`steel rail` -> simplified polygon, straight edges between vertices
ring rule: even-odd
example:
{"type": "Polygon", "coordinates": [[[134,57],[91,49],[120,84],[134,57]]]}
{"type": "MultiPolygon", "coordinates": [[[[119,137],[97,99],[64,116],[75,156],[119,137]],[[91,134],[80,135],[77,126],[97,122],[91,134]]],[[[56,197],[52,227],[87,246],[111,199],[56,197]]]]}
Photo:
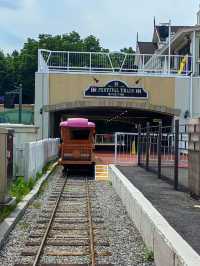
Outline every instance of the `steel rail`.
{"type": "Polygon", "coordinates": [[[87,207],[88,215],[89,227],[90,243],[91,262],[91,266],[95,266],[96,264],[95,252],[94,243],[94,238],[92,222],[91,205],[90,196],[88,180],[86,178],[87,194],[87,207]]]}
{"type": "MultiPolygon", "coordinates": [[[[97,254],[96,246],[96,242],[94,230],[99,228],[95,225],[93,227],[92,197],[90,185],[91,185],[88,179],[84,177],[81,183],[71,183],[67,178],[62,182],[58,182],[58,187],[55,193],[57,195],[56,199],[53,193],[53,201],[51,205],[53,209],[49,209],[50,218],[46,220],[47,226],[44,230],[44,233],[36,233],[36,237],[33,232],[33,237],[38,239],[35,241],[29,241],[27,246],[33,247],[34,246],[38,246],[38,249],[36,251],[32,250],[26,250],[22,252],[22,256],[34,256],[32,264],[15,264],[15,266],[40,266],[38,265],[48,266],[55,265],[78,266],[82,265],[84,266],[87,264],[53,264],[49,263],[45,264],[42,261],[43,256],[61,256],[59,257],[68,256],[88,256],[89,258],[88,266],[96,266],[98,262],[97,260],[97,256],[110,256],[110,252],[102,252],[97,254]],[[84,209],[84,221],[85,225],[83,229],[77,228],[73,229],[69,225],[67,230],[84,230],[84,235],[77,235],[77,233],[70,235],[66,234],[66,236],[60,235],[56,233],[58,240],[50,237],[51,230],[53,230],[53,224],[58,217],[56,216],[59,209],[60,203],[64,200],[63,195],[65,198],[65,188],[67,182],[69,188],[71,192],[66,191],[66,194],[68,194],[69,199],[65,199],[68,201],[71,198],[80,199],[77,201],[79,206],[84,209]],[[87,246],[87,249],[84,251],[73,252],[57,251],[53,250],[46,253],[45,250],[46,245],[59,246],[87,246]],[[84,200],[79,197],[80,193],[84,193],[84,200]],[[81,207],[80,203],[84,203],[84,207],[81,207]],[[41,241],[37,238],[42,238],[41,241]],[[81,192],[80,190],[79,186],[81,186],[81,192]]],[[[67,215],[69,219],[75,218],[72,224],[76,223],[77,219],[72,214],[72,217],[67,215]]],[[[101,264],[100,262],[99,266],[113,266],[113,264],[101,264]]],[[[103,246],[107,246],[107,242],[101,245],[103,246]]],[[[61,231],[63,227],[57,229],[61,231]]],[[[82,227],[81,221],[79,222],[82,227]]],[[[58,218],[63,220],[64,218],[58,218]]]]}
{"type": "Polygon", "coordinates": [[[65,178],[65,181],[63,185],[57,200],[51,216],[44,235],[42,239],[42,241],[37,252],[33,265],[33,266],[37,266],[39,262],[41,254],[43,250],[47,237],[53,221],[54,217],[60,201],[62,194],[64,190],[64,188],[67,182],[67,178],[65,178]]]}

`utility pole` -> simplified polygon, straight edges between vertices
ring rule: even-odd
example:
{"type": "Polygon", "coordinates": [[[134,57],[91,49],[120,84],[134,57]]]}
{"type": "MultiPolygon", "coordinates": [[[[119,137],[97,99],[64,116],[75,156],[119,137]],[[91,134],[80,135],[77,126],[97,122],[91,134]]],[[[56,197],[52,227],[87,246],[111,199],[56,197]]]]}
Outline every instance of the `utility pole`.
{"type": "Polygon", "coordinates": [[[168,29],[169,35],[168,39],[169,43],[168,56],[169,56],[168,63],[169,63],[168,67],[168,71],[170,75],[171,63],[171,20],[169,20],[169,25],[168,23],[169,31],[168,29]]]}
{"type": "Polygon", "coordinates": [[[20,84],[19,87],[19,124],[23,123],[22,122],[22,84],[20,84]]]}

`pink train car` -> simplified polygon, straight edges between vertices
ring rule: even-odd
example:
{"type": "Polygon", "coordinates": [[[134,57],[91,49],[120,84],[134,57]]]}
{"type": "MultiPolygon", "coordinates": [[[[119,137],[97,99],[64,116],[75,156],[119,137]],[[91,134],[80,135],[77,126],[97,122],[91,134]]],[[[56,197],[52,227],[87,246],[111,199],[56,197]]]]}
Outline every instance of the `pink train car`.
{"type": "Polygon", "coordinates": [[[95,138],[95,125],[93,122],[89,122],[88,119],[82,118],[72,118],[67,120],[60,123],[61,135],[60,155],[59,163],[63,166],[65,171],[70,167],[81,165],[85,165],[94,168],[95,162],[94,150],[95,146],[94,140],[95,138]]]}

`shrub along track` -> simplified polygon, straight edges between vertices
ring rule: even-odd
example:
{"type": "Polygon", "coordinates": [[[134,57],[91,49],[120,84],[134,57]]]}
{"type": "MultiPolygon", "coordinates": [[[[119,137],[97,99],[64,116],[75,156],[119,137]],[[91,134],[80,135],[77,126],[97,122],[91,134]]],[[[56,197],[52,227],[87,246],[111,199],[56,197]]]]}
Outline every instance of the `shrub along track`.
{"type": "Polygon", "coordinates": [[[20,262],[16,263],[15,266],[57,266],[61,265],[66,266],[85,266],[89,265],[94,266],[109,266],[113,265],[108,262],[105,258],[111,255],[109,248],[109,241],[102,236],[102,232],[105,230],[103,218],[98,213],[99,208],[96,202],[95,190],[92,181],[87,180],[87,178],[77,179],[73,179],[60,177],[56,184],[55,190],[51,193],[46,206],[41,213],[40,217],[33,231],[30,233],[28,241],[26,243],[26,247],[22,252],[20,262]]]}

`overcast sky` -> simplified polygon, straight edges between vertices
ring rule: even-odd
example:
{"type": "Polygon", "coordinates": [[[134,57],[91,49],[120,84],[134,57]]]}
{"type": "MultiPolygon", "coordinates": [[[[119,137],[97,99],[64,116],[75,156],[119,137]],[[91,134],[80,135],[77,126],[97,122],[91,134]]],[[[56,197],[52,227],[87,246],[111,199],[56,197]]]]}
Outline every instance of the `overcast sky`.
{"type": "Polygon", "coordinates": [[[139,33],[139,41],[149,41],[152,39],[153,23],[153,17],[156,16],[156,22],[167,22],[170,18],[173,25],[194,25],[196,22],[196,14],[200,1],[196,0],[167,0],[163,1],[159,0],[70,0],[0,0],[0,48],[5,52],[9,52],[13,50],[22,48],[23,44],[28,37],[37,38],[39,33],[59,34],[66,33],[75,30],[83,37],[92,34],[99,38],[103,47],[116,51],[121,48],[131,46],[135,48],[136,34],[138,30],[139,33]]]}

